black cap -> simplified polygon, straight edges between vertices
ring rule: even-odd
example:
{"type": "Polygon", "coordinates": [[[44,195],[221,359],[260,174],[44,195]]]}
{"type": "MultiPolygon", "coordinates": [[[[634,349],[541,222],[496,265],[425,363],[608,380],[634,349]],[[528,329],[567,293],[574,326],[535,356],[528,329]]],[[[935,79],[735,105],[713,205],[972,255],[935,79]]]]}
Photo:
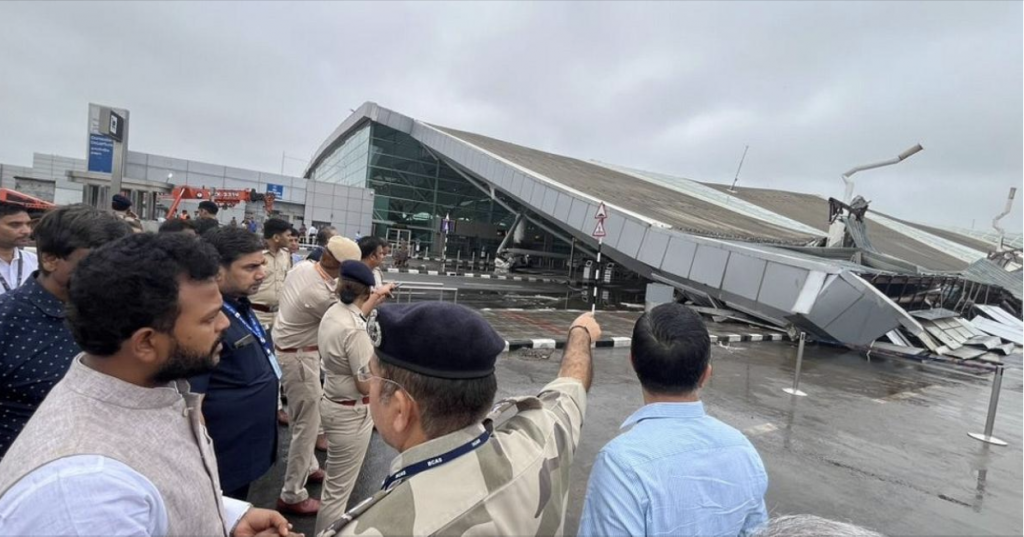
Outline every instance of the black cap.
{"type": "Polygon", "coordinates": [[[120,194],[117,194],[113,196],[111,205],[113,210],[122,211],[128,210],[132,204],[131,200],[127,197],[120,194]]]}
{"type": "Polygon", "coordinates": [[[218,214],[219,210],[218,206],[214,202],[207,200],[198,203],[198,208],[205,210],[211,214],[218,214]]]}
{"type": "Polygon", "coordinates": [[[354,260],[342,261],[340,268],[340,274],[343,279],[350,280],[367,286],[372,288],[376,283],[372,270],[367,265],[360,261],[354,260]]]}
{"type": "Polygon", "coordinates": [[[472,379],[485,377],[494,373],[496,359],[505,349],[506,343],[483,317],[473,310],[456,304],[439,302],[425,302],[409,305],[387,305],[379,307],[368,322],[368,331],[381,361],[423,375],[445,379],[472,379]]]}

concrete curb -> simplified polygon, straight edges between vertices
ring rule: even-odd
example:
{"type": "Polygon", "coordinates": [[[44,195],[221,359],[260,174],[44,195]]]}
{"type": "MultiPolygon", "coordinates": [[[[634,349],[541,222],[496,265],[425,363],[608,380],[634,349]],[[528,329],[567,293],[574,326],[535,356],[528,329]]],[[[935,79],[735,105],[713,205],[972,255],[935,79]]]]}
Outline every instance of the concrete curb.
{"type": "MultiPolygon", "coordinates": [[[[771,334],[736,334],[710,335],[710,340],[712,344],[720,343],[774,341],[792,341],[788,335],[779,333],[771,334]]],[[[506,341],[506,351],[510,351],[522,349],[563,349],[566,343],[566,339],[540,338],[533,339],[518,339],[506,341]]],[[[629,347],[631,343],[631,337],[612,337],[599,339],[594,346],[600,348],[608,348],[629,347]]]]}
{"type": "MultiPolygon", "coordinates": [[[[517,281],[536,283],[565,283],[564,279],[524,277],[516,276],[511,277],[507,276],[495,276],[491,274],[481,273],[469,273],[453,271],[448,271],[443,274],[449,276],[500,280],[517,281]]],[[[436,270],[428,270],[424,271],[419,269],[400,268],[390,267],[386,272],[392,274],[423,274],[436,276],[442,274],[436,270]]]]}

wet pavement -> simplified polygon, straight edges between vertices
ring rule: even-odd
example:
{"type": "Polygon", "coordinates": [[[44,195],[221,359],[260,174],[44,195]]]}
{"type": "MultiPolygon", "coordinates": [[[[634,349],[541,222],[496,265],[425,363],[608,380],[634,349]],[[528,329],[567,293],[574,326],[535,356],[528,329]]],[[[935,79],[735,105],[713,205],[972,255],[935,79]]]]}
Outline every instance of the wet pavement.
{"type": "MultiPolygon", "coordinates": [[[[766,501],[772,515],[809,513],[862,525],[890,535],[1022,535],[1022,378],[1020,355],[1008,357],[994,435],[1010,443],[1008,447],[989,446],[966,436],[984,429],[992,376],[907,362],[872,359],[840,349],[808,344],[800,389],[810,394],[800,399],[781,392],[792,383],[796,344],[757,342],[713,347],[714,376],[702,396],[709,414],[745,432],[762,455],[770,480],[766,501]]],[[[574,467],[565,535],[575,535],[589,471],[599,449],[618,433],[620,423],[642,403],[639,386],[628,364],[628,348],[595,350],[595,381],[589,397],[587,416],[574,467]]],[[[534,393],[557,374],[561,351],[539,352],[534,349],[503,354],[498,363],[499,396],[534,393]]],[[[375,435],[352,502],[373,492],[386,473],[394,452],[375,435]]],[[[253,487],[250,500],[262,507],[272,506],[280,489],[288,431],[282,427],[281,461],[253,487]]],[[[291,517],[297,530],[312,533],[313,517],[291,517]]],[[[319,498],[318,485],[310,493],[319,498]]]]}

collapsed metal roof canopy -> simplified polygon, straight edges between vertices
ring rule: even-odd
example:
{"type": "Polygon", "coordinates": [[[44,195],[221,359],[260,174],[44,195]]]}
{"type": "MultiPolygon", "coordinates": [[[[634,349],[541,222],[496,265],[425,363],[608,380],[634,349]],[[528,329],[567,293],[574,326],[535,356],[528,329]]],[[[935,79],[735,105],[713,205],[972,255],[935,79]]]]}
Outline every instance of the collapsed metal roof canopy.
{"type": "MultiPolygon", "coordinates": [[[[641,172],[557,155],[466,132],[434,126],[367,101],[349,116],[317,150],[304,176],[311,177],[314,169],[357,128],[369,120],[408,134],[432,152],[457,165],[488,188],[521,203],[549,223],[586,244],[597,246],[591,235],[598,206],[603,200],[609,209],[603,251],[615,262],[648,278],[721,301],[735,309],[781,326],[794,325],[815,335],[850,346],[862,347],[901,325],[914,335],[924,331],[921,325],[903,309],[860,275],[874,270],[848,261],[824,258],[778,247],[804,247],[822,244],[827,226],[827,200],[808,195],[779,192],[783,197],[821,200],[821,222],[808,219],[805,205],[786,211],[756,201],[771,197],[753,189],[742,189],[740,197],[759,210],[738,203],[722,205],[715,184],[684,190],[646,179],[641,172]]],[[[915,252],[914,265],[943,254],[937,247],[903,235],[888,219],[871,221],[887,231],[884,243],[915,252]]],[[[966,262],[938,257],[939,270],[961,269],[966,262]]],[[[883,248],[881,257],[892,255],[883,248]]]]}

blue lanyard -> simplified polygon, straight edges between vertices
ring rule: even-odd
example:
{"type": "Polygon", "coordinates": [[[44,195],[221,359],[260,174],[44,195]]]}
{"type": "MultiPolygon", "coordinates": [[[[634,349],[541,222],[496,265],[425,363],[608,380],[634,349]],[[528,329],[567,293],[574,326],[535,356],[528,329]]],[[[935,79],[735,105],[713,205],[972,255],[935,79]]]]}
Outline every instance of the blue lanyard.
{"type": "Polygon", "coordinates": [[[440,455],[428,459],[405,467],[398,471],[390,475],[383,481],[382,490],[388,490],[393,486],[415,475],[447,463],[475,450],[487,442],[492,434],[489,425],[482,434],[469,442],[440,455]]]}
{"type": "Polygon", "coordinates": [[[249,310],[248,319],[244,318],[235,308],[225,301],[222,305],[223,309],[234,316],[240,322],[259,340],[277,378],[282,379],[282,372],[275,355],[270,347],[266,334],[262,326],[249,310]]]}

